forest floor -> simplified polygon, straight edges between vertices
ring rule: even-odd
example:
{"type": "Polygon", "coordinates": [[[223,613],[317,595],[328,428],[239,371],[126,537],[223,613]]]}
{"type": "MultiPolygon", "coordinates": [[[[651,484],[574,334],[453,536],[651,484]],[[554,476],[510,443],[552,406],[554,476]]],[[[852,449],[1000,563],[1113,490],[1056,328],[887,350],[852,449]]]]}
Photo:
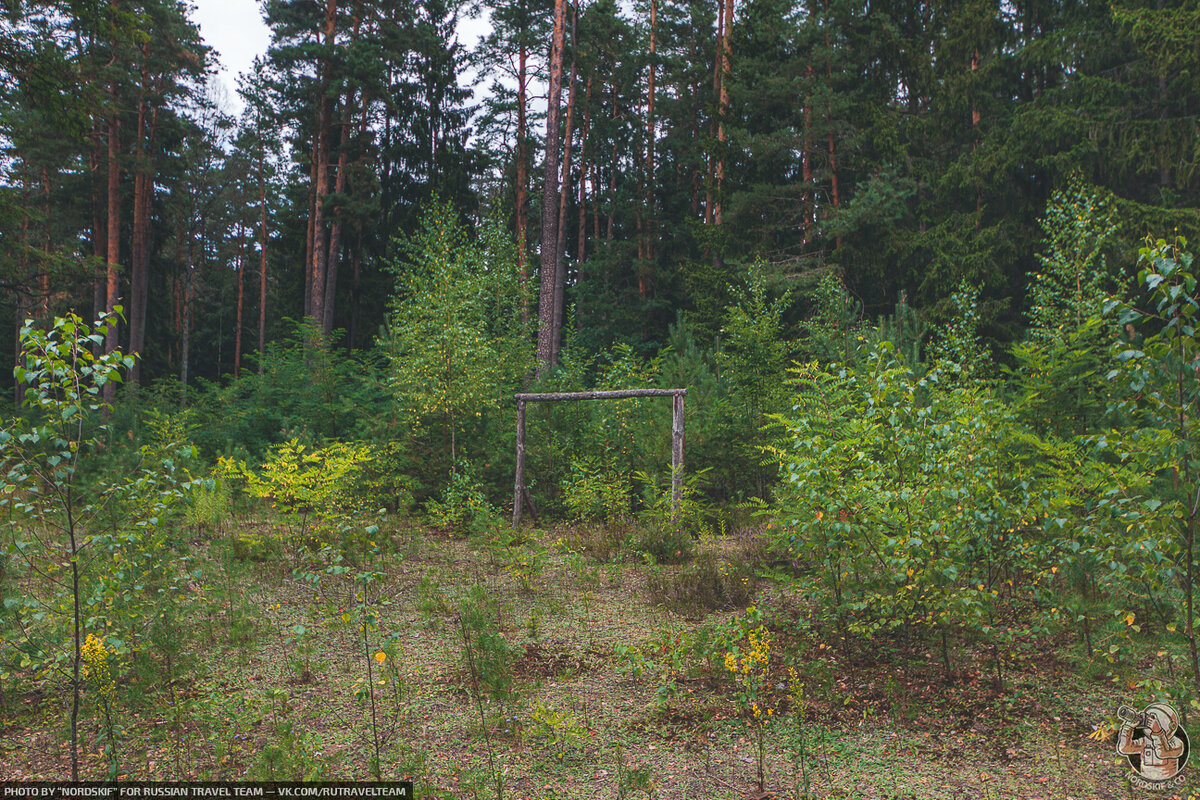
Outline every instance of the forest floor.
{"type": "MultiPolygon", "coordinates": [[[[732,685],[699,654],[716,624],[740,612],[723,610],[688,620],[651,601],[648,577],[654,568],[635,560],[602,562],[583,554],[595,530],[566,527],[534,531],[525,542],[503,547],[480,545],[414,527],[378,535],[383,545],[370,567],[386,576],[372,586],[384,602],[368,606],[378,621],[365,642],[357,621],[354,583],[327,579],[314,586],[294,577],[289,559],[241,560],[231,557],[230,532],[192,542],[189,551],[205,576],[189,588],[204,616],[185,621],[152,665],[177,677],[152,683],[135,670],[126,675],[113,706],[120,776],[130,779],[328,778],[370,780],[377,737],[382,777],[415,779],[418,798],[494,798],[498,773],[507,798],[756,798],[757,737],[737,708],[732,685]],[[479,704],[465,663],[459,612],[470,598],[482,599],[513,660],[491,676],[499,698],[479,704]],[[374,685],[374,731],[367,685],[374,685]]],[[[785,620],[805,614],[784,585],[759,583],[754,600],[776,629],[771,657],[772,720],[762,737],[767,790],[779,798],[1114,798],[1131,796],[1128,763],[1092,734],[1126,698],[1109,677],[1086,678],[1057,652],[1074,646],[1048,637],[1009,666],[1002,691],[996,691],[986,651],[957,641],[951,682],[947,682],[940,659],[892,640],[873,643],[869,651],[842,651],[836,638],[789,640],[785,620]],[[787,692],[788,660],[799,668],[806,686],[803,710],[787,692]]],[[[0,692],[0,779],[60,779],[68,776],[68,690],[60,693],[0,692]]],[[[97,713],[86,697],[81,732],[84,777],[103,778],[108,770],[97,713]]],[[[272,536],[265,522],[243,522],[233,535],[272,536]]],[[[1171,790],[1186,797],[1200,769],[1194,764],[1185,787],[1171,790]]]]}

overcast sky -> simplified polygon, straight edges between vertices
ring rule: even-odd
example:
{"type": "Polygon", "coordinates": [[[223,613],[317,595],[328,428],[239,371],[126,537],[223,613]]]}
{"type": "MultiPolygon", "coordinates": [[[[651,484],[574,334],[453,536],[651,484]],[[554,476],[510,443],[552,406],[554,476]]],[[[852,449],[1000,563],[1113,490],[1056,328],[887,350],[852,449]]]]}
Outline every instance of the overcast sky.
{"type": "MultiPolygon", "coordinates": [[[[205,42],[217,52],[220,69],[217,78],[224,87],[230,111],[240,111],[241,104],[236,92],[238,75],[248,69],[256,56],[264,54],[270,41],[269,31],[263,20],[259,0],[193,0],[195,7],[193,17],[205,42]]],[[[482,34],[487,24],[479,20],[464,20],[459,26],[459,40],[471,47],[482,34]]]]}
{"type": "Polygon", "coordinates": [[[259,3],[255,0],[193,0],[195,7],[193,17],[205,42],[217,51],[220,69],[219,78],[227,93],[232,110],[240,109],[241,104],[236,94],[237,76],[250,67],[255,57],[264,53],[269,43],[269,32],[262,18],[259,3]]]}

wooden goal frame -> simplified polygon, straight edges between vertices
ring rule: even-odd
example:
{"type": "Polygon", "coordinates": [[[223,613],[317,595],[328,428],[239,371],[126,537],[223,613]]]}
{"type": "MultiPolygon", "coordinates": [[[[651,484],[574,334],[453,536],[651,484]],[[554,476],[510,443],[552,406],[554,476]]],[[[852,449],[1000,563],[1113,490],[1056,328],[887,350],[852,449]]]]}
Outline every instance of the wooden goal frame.
{"type": "Polygon", "coordinates": [[[672,389],[635,389],[603,391],[557,393],[519,393],[514,395],[517,405],[516,461],[514,491],[513,528],[519,527],[525,502],[533,509],[532,502],[525,484],[525,407],[527,402],[545,402],[602,399],[621,399],[641,397],[673,397],[672,448],[672,514],[677,513],[682,496],[682,480],[684,465],[684,448],[685,438],[684,419],[686,388],[672,389]]]}

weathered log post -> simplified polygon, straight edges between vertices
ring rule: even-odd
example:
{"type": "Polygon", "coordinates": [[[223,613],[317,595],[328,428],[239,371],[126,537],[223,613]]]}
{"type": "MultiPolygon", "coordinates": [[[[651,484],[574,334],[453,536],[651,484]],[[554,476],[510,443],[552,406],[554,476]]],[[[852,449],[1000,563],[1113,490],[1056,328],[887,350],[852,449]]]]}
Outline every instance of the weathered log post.
{"type": "Polygon", "coordinates": [[[685,400],[686,391],[677,391],[673,396],[672,450],[672,518],[676,519],[679,513],[683,492],[684,448],[685,442],[684,416],[685,400]]]}
{"type": "Polygon", "coordinates": [[[520,526],[525,490],[525,399],[517,399],[516,461],[515,472],[513,523],[514,530],[520,526]]]}

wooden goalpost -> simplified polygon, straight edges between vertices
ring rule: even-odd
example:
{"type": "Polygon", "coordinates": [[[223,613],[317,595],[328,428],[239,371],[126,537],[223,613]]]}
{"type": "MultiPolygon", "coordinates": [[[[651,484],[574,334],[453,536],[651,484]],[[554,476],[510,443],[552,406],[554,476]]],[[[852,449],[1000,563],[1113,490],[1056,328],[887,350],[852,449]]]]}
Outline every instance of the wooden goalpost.
{"type": "Polygon", "coordinates": [[[527,402],[544,402],[601,399],[620,399],[640,397],[662,397],[669,396],[673,398],[672,445],[672,511],[677,514],[682,495],[682,479],[684,464],[684,411],[687,388],[673,389],[636,389],[603,391],[556,393],[519,393],[513,396],[517,403],[517,424],[513,522],[513,529],[519,527],[523,507],[527,502],[533,508],[525,482],[525,407],[527,402]]]}

